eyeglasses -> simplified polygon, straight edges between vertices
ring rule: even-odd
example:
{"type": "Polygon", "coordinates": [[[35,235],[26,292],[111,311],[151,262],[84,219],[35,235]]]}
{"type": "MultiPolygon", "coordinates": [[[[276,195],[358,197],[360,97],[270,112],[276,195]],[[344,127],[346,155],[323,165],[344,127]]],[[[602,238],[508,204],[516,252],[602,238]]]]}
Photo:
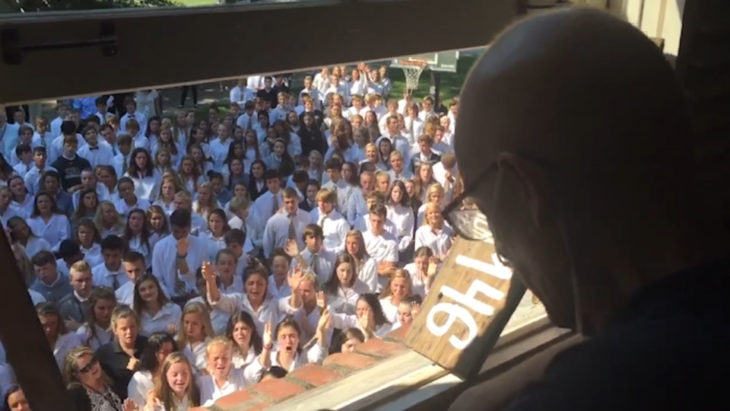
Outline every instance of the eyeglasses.
{"type": "Polygon", "coordinates": [[[95,355],[90,362],[86,365],[78,370],[80,374],[85,374],[89,372],[95,365],[99,363],[99,360],[95,355]]]}
{"type": "MultiPolygon", "coordinates": [[[[470,185],[464,188],[463,192],[456,197],[446,206],[442,212],[443,217],[454,230],[457,235],[466,239],[476,241],[485,241],[494,242],[485,214],[481,212],[477,204],[476,198],[470,195],[476,188],[479,183],[489,174],[497,169],[497,163],[495,162],[486,168],[472,181],[470,185]]],[[[510,261],[497,251],[497,257],[503,265],[508,266],[510,261]]]]}

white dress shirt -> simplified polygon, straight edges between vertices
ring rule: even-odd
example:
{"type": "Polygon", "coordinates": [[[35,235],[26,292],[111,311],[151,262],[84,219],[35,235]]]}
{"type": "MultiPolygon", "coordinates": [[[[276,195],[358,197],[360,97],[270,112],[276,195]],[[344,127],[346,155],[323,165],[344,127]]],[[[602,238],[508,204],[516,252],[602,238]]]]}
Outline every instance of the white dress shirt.
{"type": "Polygon", "coordinates": [[[370,230],[362,232],[366,248],[368,255],[376,261],[376,263],[387,262],[398,262],[397,240],[396,237],[386,231],[381,235],[374,235],[370,230]]]}
{"type": "Polygon", "coordinates": [[[117,288],[131,281],[124,270],[122,263],[117,271],[110,271],[104,262],[102,263],[92,268],[94,286],[104,286],[115,290],[114,283],[116,277],[117,288]]]}
{"type": "Polygon", "coordinates": [[[101,346],[112,341],[113,337],[111,329],[104,329],[99,326],[95,324],[94,326],[95,330],[95,336],[91,337],[88,324],[83,324],[77,329],[76,334],[78,334],[83,344],[91,348],[95,351],[101,346]]]}
{"type": "Polygon", "coordinates": [[[176,277],[185,283],[187,291],[191,291],[196,290],[195,277],[196,271],[208,257],[208,251],[207,244],[204,239],[188,235],[189,246],[187,255],[185,259],[190,271],[187,273],[180,273],[176,267],[177,257],[177,241],[172,235],[168,235],[157,242],[153,249],[152,262],[152,272],[159,280],[170,296],[178,296],[175,285],[176,277]]]}
{"type": "MultiPolygon", "coordinates": [[[[283,199],[281,190],[275,194],[269,191],[267,191],[259,196],[254,202],[251,208],[251,213],[252,221],[256,222],[257,230],[263,236],[263,230],[267,222],[275,212],[272,212],[274,204],[274,196],[276,196],[276,210],[280,209],[283,205],[283,199]]],[[[260,236],[258,239],[261,240],[260,236]]]]}
{"type": "Polygon", "coordinates": [[[377,263],[373,258],[367,257],[364,261],[357,266],[357,271],[358,279],[362,282],[367,285],[370,293],[374,293],[378,291],[378,286],[377,263]]]}
{"type": "Polygon", "coordinates": [[[57,248],[61,241],[68,238],[71,238],[71,231],[69,219],[64,214],[53,214],[47,223],[41,216],[31,217],[27,222],[34,234],[45,239],[54,249],[57,248]]]}
{"type": "MultiPolygon", "coordinates": [[[[371,225],[369,217],[369,213],[364,214],[364,215],[357,217],[353,225],[353,228],[362,232],[370,231],[371,225]]],[[[398,238],[398,229],[393,222],[386,218],[386,222],[385,220],[384,227],[385,231],[389,233],[394,237],[398,238]]]]}
{"type": "Polygon", "coordinates": [[[384,314],[387,320],[393,324],[397,323],[398,317],[398,305],[392,304],[392,295],[384,298],[380,299],[380,303],[384,314]]]}
{"type": "Polygon", "coordinates": [[[227,312],[232,313],[238,310],[243,310],[249,313],[253,318],[259,335],[263,335],[264,326],[267,322],[278,323],[280,318],[279,309],[279,300],[267,296],[265,300],[257,310],[253,308],[246,294],[240,293],[235,293],[225,294],[221,293],[220,299],[216,302],[211,301],[208,296],[211,306],[227,312]]]}
{"type": "Polygon", "coordinates": [[[353,190],[351,185],[347,183],[344,179],[340,179],[337,183],[330,181],[327,182],[322,185],[322,189],[334,190],[337,195],[338,211],[346,214],[348,207],[348,203],[353,190]]]}
{"type": "Polygon", "coordinates": [[[445,224],[442,229],[435,232],[429,225],[423,225],[416,231],[415,240],[415,249],[425,246],[429,247],[436,256],[445,256],[453,243],[453,230],[445,224]]]}
{"type": "Polygon", "coordinates": [[[311,222],[309,214],[305,211],[297,208],[292,218],[283,210],[271,217],[266,224],[263,235],[263,249],[265,257],[270,258],[274,249],[278,247],[284,248],[289,237],[289,232],[290,222],[293,222],[295,233],[295,238],[300,248],[304,248],[304,242],[302,238],[302,233],[306,226],[311,222]]]}
{"type": "Polygon", "coordinates": [[[131,119],[135,119],[138,123],[140,128],[140,132],[146,130],[147,123],[147,119],[145,115],[139,111],[135,111],[137,112],[131,114],[125,113],[121,118],[119,122],[120,133],[127,133],[126,126],[126,122],[131,119]]]}
{"type": "Polygon", "coordinates": [[[231,103],[235,102],[239,104],[243,110],[245,102],[254,100],[255,96],[255,92],[247,87],[234,86],[230,91],[229,96],[229,100],[231,103]]]}
{"type": "Polygon", "coordinates": [[[345,241],[347,234],[350,230],[350,225],[344,217],[338,211],[334,210],[327,215],[321,215],[320,210],[316,208],[310,212],[310,218],[314,221],[322,228],[324,237],[323,244],[325,249],[333,252],[337,254],[343,251],[345,246],[345,241]]]}
{"type": "Polygon", "coordinates": [[[134,291],[135,284],[131,281],[128,281],[120,286],[115,292],[116,299],[118,304],[123,304],[127,305],[131,307],[133,305],[134,291]]]}
{"type": "Polygon", "coordinates": [[[277,299],[291,296],[292,291],[290,287],[286,278],[284,280],[281,286],[277,288],[276,280],[273,274],[268,277],[267,294],[277,299]]]}
{"type": "Polygon", "coordinates": [[[327,293],[327,302],[332,313],[340,313],[354,315],[357,301],[362,294],[370,293],[370,287],[363,282],[357,277],[352,287],[338,287],[336,294],[327,293]]]}
{"type": "Polygon", "coordinates": [[[219,237],[215,237],[212,233],[207,233],[202,237],[207,241],[208,255],[210,261],[215,261],[216,256],[219,250],[226,248],[226,244],[225,241],[224,236],[219,237]]]}
{"type": "Polygon", "coordinates": [[[245,388],[258,382],[253,379],[246,379],[244,369],[232,368],[225,383],[220,387],[216,384],[213,376],[209,375],[204,375],[197,379],[200,395],[200,403],[204,406],[213,406],[216,400],[226,395],[243,390],[245,388]]]}
{"type": "Polygon", "coordinates": [[[31,195],[36,195],[40,191],[40,179],[44,172],[51,170],[56,172],[55,168],[48,166],[44,167],[44,170],[42,171],[37,167],[33,164],[25,175],[24,180],[26,188],[28,189],[31,195]]]}
{"type": "Polygon", "coordinates": [[[80,250],[84,256],[84,260],[88,263],[90,267],[94,267],[99,264],[103,263],[103,257],[101,253],[101,247],[99,243],[94,242],[91,247],[87,249],[80,245],[80,250]]]}
{"type": "Polygon", "coordinates": [[[124,175],[133,179],[135,190],[135,195],[140,198],[151,202],[155,200],[161,183],[161,175],[156,171],[150,176],[131,176],[128,172],[124,175]]]}
{"type": "Polygon", "coordinates": [[[309,249],[305,248],[301,253],[301,257],[305,260],[308,265],[317,275],[320,287],[332,276],[336,258],[336,254],[322,248],[316,254],[316,262],[314,259],[314,255],[309,249]]]}
{"type": "MultiPolygon", "coordinates": [[[[211,324],[213,328],[215,335],[222,335],[226,332],[227,324],[231,316],[231,313],[219,309],[215,307],[211,307],[210,312],[210,316],[211,324]]],[[[185,305],[197,302],[203,304],[205,307],[205,300],[201,296],[190,299],[185,305]]]]}
{"type": "Polygon", "coordinates": [[[111,165],[114,157],[113,149],[107,142],[99,142],[96,147],[92,147],[88,144],[78,150],[77,155],[89,161],[92,167],[96,167],[98,165],[111,165]]]}
{"type": "Polygon", "coordinates": [[[227,138],[224,142],[220,138],[216,138],[210,142],[210,149],[212,158],[217,169],[221,169],[226,157],[227,157],[230,145],[233,140],[231,138],[227,138]]]}
{"type": "Polygon", "coordinates": [[[206,351],[207,345],[211,338],[206,337],[204,341],[195,343],[189,343],[183,347],[181,351],[189,361],[193,368],[196,373],[197,374],[206,369],[207,364],[206,351]]]}
{"type": "Polygon", "coordinates": [[[150,371],[138,371],[133,374],[131,379],[129,382],[127,390],[128,396],[140,409],[146,405],[147,393],[154,388],[154,384],[153,377],[150,371]]]}
{"type": "Polygon", "coordinates": [[[387,206],[387,217],[395,226],[398,230],[397,237],[399,239],[398,250],[401,252],[405,251],[413,241],[414,229],[414,221],[415,219],[412,207],[397,204],[393,205],[392,204],[387,206]]]}
{"type": "Polygon", "coordinates": [[[141,308],[141,313],[137,313],[140,318],[140,335],[148,336],[156,332],[168,332],[168,325],[173,324],[179,328],[182,315],[182,310],[176,303],[168,302],[160,308],[156,314],[151,315],[145,310],[141,308]]]}
{"type": "Polygon", "coordinates": [[[29,237],[25,246],[25,251],[26,255],[30,260],[36,254],[41,251],[51,251],[52,247],[50,243],[41,237],[34,236],[29,237]]]}
{"type": "Polygon", "coordinates": [[[126,219],[130,211],[139,208],[146,212],[150,205],[149,201],[136,195],[137,202],[132,205],[128,205],[124,199],[119,198],[114,201],[114,205],[118,213],[125,219],[126,219]]]}
{"type": "Polygon", "coordinates": [[[72,349],[84,344],[78,334],[72,332],[68,332],[65,334],[59,335],[54,345],[53,352],[54,357],[60,370],[64,370],[64,364],[66,356],[72,349]]]}

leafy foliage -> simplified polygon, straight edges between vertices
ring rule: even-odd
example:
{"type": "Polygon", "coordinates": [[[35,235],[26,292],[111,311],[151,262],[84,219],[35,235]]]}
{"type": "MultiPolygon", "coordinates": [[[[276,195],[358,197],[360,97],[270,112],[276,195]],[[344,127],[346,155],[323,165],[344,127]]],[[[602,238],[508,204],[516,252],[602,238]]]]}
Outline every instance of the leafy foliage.
{"type": "Polygon", "coordinates": [[[102,9],[125,8],[156,7],[166,7],[179,6],[180,4],[174,0],[4,0],[5,4],[18,12],[54,11],[73,10],[85,10],[102,9]]]}

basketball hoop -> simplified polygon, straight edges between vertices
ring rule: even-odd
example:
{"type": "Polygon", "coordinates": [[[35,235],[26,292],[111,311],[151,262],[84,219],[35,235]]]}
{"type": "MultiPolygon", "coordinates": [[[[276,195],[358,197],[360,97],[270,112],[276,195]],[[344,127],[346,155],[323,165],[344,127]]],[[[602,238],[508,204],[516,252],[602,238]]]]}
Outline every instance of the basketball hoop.
{"type": "Polygon", "coordinates": [[[422,73],[428,65],[428,63],[424,61],[412,60],[400,60],[399,64],[404,73],[405,78],[406,82],[406,88],[409,92],[417,89],[419,84],[419,80],[422,73]]]}

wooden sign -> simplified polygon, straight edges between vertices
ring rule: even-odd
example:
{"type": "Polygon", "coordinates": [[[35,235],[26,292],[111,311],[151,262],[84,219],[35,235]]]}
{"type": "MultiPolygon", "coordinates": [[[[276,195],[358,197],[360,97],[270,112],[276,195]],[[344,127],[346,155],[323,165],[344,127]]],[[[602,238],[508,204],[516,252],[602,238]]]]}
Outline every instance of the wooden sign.
{"type": "Polygon", "coordinates": [[[432,287],[410,329],[405,341],[408,346],[460,377],[468,378],[477,374],[525,292],[524,286],[512,276],[512,270],[499,263],[493,243],[468,240],[457,238],[434,282],[432,287]]]}

